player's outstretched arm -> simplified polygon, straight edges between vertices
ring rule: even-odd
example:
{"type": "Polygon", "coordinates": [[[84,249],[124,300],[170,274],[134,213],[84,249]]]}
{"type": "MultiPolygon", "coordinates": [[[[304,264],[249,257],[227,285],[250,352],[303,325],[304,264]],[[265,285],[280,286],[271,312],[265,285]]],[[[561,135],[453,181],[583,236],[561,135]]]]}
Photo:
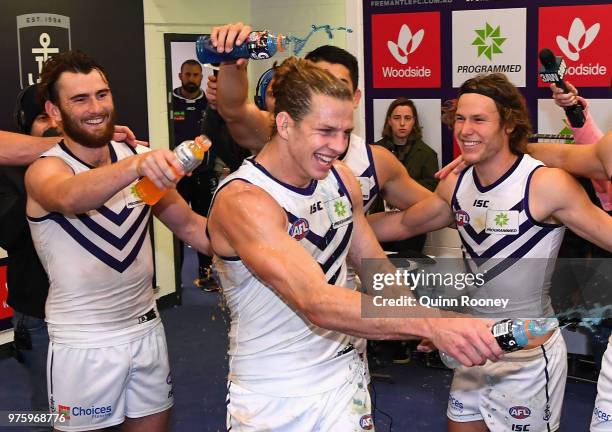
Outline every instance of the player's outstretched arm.
{"type": "Polygon", "coordinates": [[[384,185],[382,192],[382,196],[389,204],[398,209],[403,210],[427,198],[431,197],[433,193],[410,177],[406,169],[401,163],[390,151],[383,147],[378,145],[374,145],[369,147],[371,148],[379,183],[384,185]]]}
{"type": "Polygon", "coordinates": [[[206,234],[206,229],[207,219],[204,217],[194,212],[176,190],[170,190],[165,195],[153,208],[154,214],[178,237],[201,253],[210,256],[212,253],[210,249],[210,243],[206,234]]]}
{"type": "Polygon", "coordinates": [[[607,250],[612,252],[612,218],[602,210],[592,203],[584,190],[575,179],[563,170],[552,168],[540,168],[534,173],[530,189],[529,205],[531,213],[536,220],[546,222],[547,218],[552,217],[554,222],[561,222],[581,237],[607,250]]]}
{"type": "Polygon", "coordinates": [[[240,256],[245,265],[260,279],[273,289],[290,305],[317,326],[371,339],[405,339],[413,336],[430,337],[437,346],[454,356],[467,365],[480,364],[487,358],[496,360],[501,352],[489,330],[487,321],[475,319],[435,318],[425,318],[427,314],[441,317],[438,312],[432,309],[415,311],[419,318],[371,318],[365,319],[361,317],[361,294],[352,290],[328,284],[319,265],[302,246],[287,234],[287,221],[284,211],[266,192],[256,186],[235,180],[219,192],[209,218],[209,228],[214,253],[223,256],[240,256]]]}
{"type": "Polygon", "coordinates": [[[457,177],[452,173],[450,176],[439,183],[435,193],[413,205],[408,209],[398,212],[376,213],[368,216],[368,221],[372,227],[379,241],[391,241],[404,239],[439,229],[448,226],[453,223],[453,215],[449,204],[457,177]]]}

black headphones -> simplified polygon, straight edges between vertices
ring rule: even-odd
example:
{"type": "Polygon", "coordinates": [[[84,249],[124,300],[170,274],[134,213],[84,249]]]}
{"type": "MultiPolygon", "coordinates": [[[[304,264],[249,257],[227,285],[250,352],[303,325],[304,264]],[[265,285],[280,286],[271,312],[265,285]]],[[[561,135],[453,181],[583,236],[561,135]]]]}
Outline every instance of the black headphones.
{"type": "Polygon", "coordinates": [[[17,97],[13,116],[16,127],[18,131],[25,134],[29,134],[34,120],[43,110],[37,98],[36,91],[36,85],[30,85],[22,89],[19,93],[17,97]]]}
{"type": "Polygon", "coordinates": [[[274,66],[264,72],[260,77],[257,83],[256,89],[254,97],[254,101],[257,107],[262,110],[267,111],[266,100],[266,92],[269,85],[272,79],[274,72],[274,66]]]}

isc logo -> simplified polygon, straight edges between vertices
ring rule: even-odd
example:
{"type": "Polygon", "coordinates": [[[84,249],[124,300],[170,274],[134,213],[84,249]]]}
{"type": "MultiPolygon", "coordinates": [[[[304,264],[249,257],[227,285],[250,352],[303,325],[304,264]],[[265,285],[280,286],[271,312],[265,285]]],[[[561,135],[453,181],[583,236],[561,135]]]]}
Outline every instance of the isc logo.
{"type": "Polygon", "coordinates": [[[484,208],[488,208],[489,202],[488,200],[476,199],[473,204],[473,207],[484,208]]]}
{"type": "Polygon", "coordinates": [[[509,409],[509,413],[513,418],[521,420],[526,418],[530,416],[531,415],[531,411],[528,407],[522,406],[514,406],[509,409]]]}
{"type": "Polygon", "coordinates": [[[529,424],[525,425],[513,424],[512,427],[511,431],[524,432],[530,432],[530,426],[529,424]]]}
{"type": "Polygon", "coordinates": [[[314,214],[315,212],[323,210],[323,208],[321,202],[322,201],[319,201],[315,203],[310,205],[310,214],[314,214]]]}

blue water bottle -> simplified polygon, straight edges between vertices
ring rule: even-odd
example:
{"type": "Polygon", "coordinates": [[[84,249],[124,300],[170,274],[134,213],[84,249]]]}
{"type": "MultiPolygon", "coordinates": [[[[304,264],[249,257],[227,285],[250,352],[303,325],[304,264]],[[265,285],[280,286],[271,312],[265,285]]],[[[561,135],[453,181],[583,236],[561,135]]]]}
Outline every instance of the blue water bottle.
{"type": "Polygon", "coordinates": [[[248,58],[257,60],[268,59],[277,53],[285,50],[290,42],[287,37],[280,34],[276,35],[264,30],[251,32],[248,37],[240,46],[236,46],[228,53],[219,53],[212,43],[210,36],[200,36],[196,42],[196,53],[199,61],[204,64],[211,63],[217,63],[234,60],[242,58],[248,58]]]}
{"type": "MultiPolygon", "coordinates": [[[[505,319],[494,324],[491,330],[501,349],[505,352],[511,352],[519,350],[528,345],[530,341],[558,328],[558,321],[555,317],[529,320],[517,319],[505,319]]],[[[453,369],[458,367],[462,364],[453,357],[444,352],[439,352],[442,361],[448,368],[453,369]]]]}

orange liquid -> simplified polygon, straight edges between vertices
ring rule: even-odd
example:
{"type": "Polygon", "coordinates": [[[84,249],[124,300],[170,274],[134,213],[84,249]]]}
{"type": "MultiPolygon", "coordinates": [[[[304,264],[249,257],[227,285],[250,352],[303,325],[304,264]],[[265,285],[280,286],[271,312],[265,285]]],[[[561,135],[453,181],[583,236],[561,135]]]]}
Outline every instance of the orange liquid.
{"type": "Polygon", "coordinates": [[[165,194],[168,190],[160,190],[148,177],[144,177],[135,185],[135,189],[138,195],[142,200],[144,202],[149,205],[155,205],[165,194]]]}

